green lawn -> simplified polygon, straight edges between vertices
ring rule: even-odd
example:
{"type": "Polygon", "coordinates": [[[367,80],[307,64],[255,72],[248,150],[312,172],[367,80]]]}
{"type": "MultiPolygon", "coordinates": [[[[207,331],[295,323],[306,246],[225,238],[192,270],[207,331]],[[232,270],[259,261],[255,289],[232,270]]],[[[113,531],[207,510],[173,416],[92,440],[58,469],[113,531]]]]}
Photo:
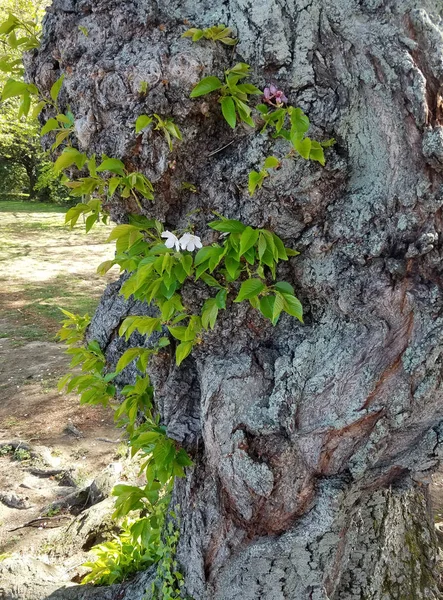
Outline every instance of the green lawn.
{"type": "Polygon", "coordinates": [[[53,340],[62,316],[59,307],[82,314],[94,312],[105,285],[118,276],[114,272],[103,278],[97,275],[96,268],[103,261],[113,257],[114,246],[106,242],[111,227],[102,224],[96,225],[88,235],[83,222],[71,229],[64,224],[64,214],[67,208],[49,204],[13,201],[0,202],[0,338],[9,337],[19,344],[35,340],[53,340]]]}
{"type": "Polygon", "coordinates": [[[3,212],[12,213],[12,212],[51,213],[66,213],[68,209],[64,207],[53,204],[36,202],[22,201],[0,201],[0,213],[3,212]]]}

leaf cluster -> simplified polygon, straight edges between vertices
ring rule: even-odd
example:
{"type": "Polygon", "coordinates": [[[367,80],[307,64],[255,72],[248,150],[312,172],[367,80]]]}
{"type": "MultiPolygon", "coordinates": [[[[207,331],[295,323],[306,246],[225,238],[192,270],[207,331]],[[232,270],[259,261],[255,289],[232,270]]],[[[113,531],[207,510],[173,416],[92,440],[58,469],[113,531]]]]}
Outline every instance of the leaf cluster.
{"type": "Polygon", "coordinates": [[[225,71],[225,82],[223,83],[218,77],[212,76],[203,78],[193,89],[190,95],[191,98],[196,98],[210,93],[216,91],[220,92],[219,102],[221,106],[223,116],[230,127],[234,129],[238,120],[254,128],[255,124],[251,116],[252,109],[248,105],[250,95],[259,95],[263,93],[255,86],[249,83],[239,83],[244,79],[250,77],[250,66],[245,63],[238,63],[233,67],[225,71]]]}
{"type": "Polygon", "coordinates": [[[71,180],[66,176],[64,183],[71,191],[71,195],[75,197],[83,197],[85,201],[70,209],[66,216],[65,222],[74,226],[81,214],[92,213],[89,223],[87,218],[87,232],[101,217],[106,223],[106,215],[102,213],[100,198],[105,196],[109,199],[117,193],[123,198],[133,197],[139,205],[138,194],[149,200],[153,199],[153,186],[150,180],[143,174],[139,172],[129,172],[121,160],[102,155],[101,163],[97,166],[95,154],[89,158],[83,153],[72,147],[67,146],[54,163],[54,173],[65,172],[75,166],[78,170],[87,169],[88,175],[71,180]],[[91,196],[98,196],[91,200],[91,196]]]}
{"type": "Polygon", "coordinates": [[[264,167],[258,172],[254,170],[249,173],[248,190],[251,197],[254,193],[257,187],[261,188],[265,179],[269,176],[269,169],[275,168],[279,168],[280,162],[275,156],[271,156],[266,158],[264,163],[264,167]]]}
{"type": "Polygon", "coordinates": [[[216,25],[203,29],[191,28],[182,34],[181,38],[191,38],[194,43],[204,38],[208,40],[217,41],[229,46],[233,46],[237,44],[238,40],[232,37],[232,29],[220,24],[221,25],[216,25]]]}
{"type": "MultiPolygon", "coordinates": [[[[194,255],[188,251],[178,252],[165,246],[161,237],[163,226],[158,221],[138,217],[130,223],[119,225],[112,231],[108,241],[116,240],[116,255],[114,259],[101,264],[98,270],[102,275],[115,264],[131,274],[123,285],[120,292],[127,298],[131,297],[152,304],[158,308],[158,316],[130,316],[123,320],[118,333],[128,340],[134,331],[147,336],[158,335],[157,349],[164,347],[170,342],[163,334],[166,330],[176,341],[175,355],[177,366],[189,355],[195,345],[201,343],[204,332],[214,328],[220,310],[226,309],[228,299],[236,303],[246,300],[275,325],[282,311],[302,320],[302,308],[291,285],[284,282],[269,283],[270,279],[275,280],[277,264],[299,253],[287,247],[276,234],[265,229],[256,229],[245,225],[239,221],[222,218],[209,224],[211,228],[223,234],[222,242],[203,247],[194,255]],[[180,291],[185,280],[202,281],[211,290],[216,291],[203,302],[200,313],[195,314],[184,306],[180,291]]],[[[131,349],[124,354],[118,366],[123,367],[136,358],[143,367],[147,363],[149,350],[131,349]]]]}
{"type": "Polygon", "coordinates": [[[154,129],[162,131],[171,152],[173,151],[173,146],[172,137],[182,141],[182,136],[178,127],[174,122],[172,118],[168,118],[164,119],[155,113],[151,116],[142,114],[136,119],[135,128],[136,133],[139,133],[154,122],[155,118],[157,122],[155,125],[154,129]]]}
{"type": "Polygon", "coordinates": [[[323,148],[329,147],[335,143],[335,139],[330,139],[322,142],[318,142],[306,136],[310,126],[309,119],[302,109],[291,106],[278,108],[274,110],[265,104],[258,104],[257,108],[264,123],[261,131],[265,132],[268,127],[275,129],[274,138],[282,137],[291,143],[292,151],[306,159],[318,161],[323,167],[325,164],[325,160],[323,148]],[[289,126],[289,130],[285,128],[285,125],[289,126]]]}
{"type": "Polygon", "coordinates": [[[22,76],[24,72],[21,55],[25,52],[40,46],[40,29],[39,25],[36,21],[28,19],[20,19],[17,15],[10,12],[6,20],[0,23],[0,40],[8,51],[0,56],[0,71],[16,76],[22,76]]]}

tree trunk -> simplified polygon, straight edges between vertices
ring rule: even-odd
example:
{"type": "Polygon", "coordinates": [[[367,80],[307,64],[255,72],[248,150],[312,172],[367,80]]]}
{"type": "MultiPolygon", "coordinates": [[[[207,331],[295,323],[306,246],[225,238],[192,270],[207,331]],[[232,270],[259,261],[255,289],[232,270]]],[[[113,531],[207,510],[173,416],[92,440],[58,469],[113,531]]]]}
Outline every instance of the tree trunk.
{"type": "Polygon", "coordinates": [[[28,178],[29,201],[35,199],[36,193],[35,186],[37,182],[37,178],[35,168],[35,164],[31,161],[23,161],[22,163],[25,168],[28,178]]]}
{"type": "MultiPolygon", "coordinates": [[[[269,0],[212,2],[205,0],[157,2],[145,0],[55,0],[46,21],[43,45],[28,66],[29,75],[46,91],[62,72],[66,74],[61,100],[74,112],[80,149],[122,158],[128,167],[143,170],[156,184],[155,202],[143,201],[143,213],[158,218],[172,230],[192,223],[207,244],[212,240],[207,225],[212,210],[254,226],[267,226],[302,253],[280,271],[281,278],[293,283],[306,311],[304,326],[287,316],[274,328],[249,307],[233,303],[195,353],[179,367],[158,358],[150,367],[158,405],[170,436],[184,443],[196,462],[187,479],[176,483],[174,502],[182,506],[179,552],[188,594],[196,599],[324,600],[440,598],[436,559],[436,544],[427,501],[427,479],[440,457],[443,419],[442,380],[443,271],[441,264],[443,142],[441,85],[443,81],[443,7],[439,0],[269,0]],[[337,144],[327,151],[326,167],[300,159],[286,160],[252,199],[247,194],[248,171],[261,167],[266,156],[285,153],[285,144],[242,125],[233,132],[222,119],[216,99],[189,100],[190,89],[203,76],[220,74],[239,60],[252,64],[254,84],[278,83],[293,105],[302,107],[311,119],[313,139],[337,138],[337,144]],[[173,115],[184,136],[172,156],[158,132],[135,136],[133,122],[141,114],[173,115]],[[205,27],[222,22],[234,28],[240,41],[235,50],[207,41],[195,44],[179,37],[188,26],[205,27]],[[182,189],[182,181],[195,184],[198,194],[182,189]],[[149,84],[148,94],[139,93],[142,80],[149,84]]],[[[123,301],[117,283],[108,288],[88,334],[102,344],[112,367],[126,346],[115,331],[124,316],[145,310],[137,303],[123,301]]],[[[116,223],[138,207],[123,199],[109,207],[116,223]]]]}

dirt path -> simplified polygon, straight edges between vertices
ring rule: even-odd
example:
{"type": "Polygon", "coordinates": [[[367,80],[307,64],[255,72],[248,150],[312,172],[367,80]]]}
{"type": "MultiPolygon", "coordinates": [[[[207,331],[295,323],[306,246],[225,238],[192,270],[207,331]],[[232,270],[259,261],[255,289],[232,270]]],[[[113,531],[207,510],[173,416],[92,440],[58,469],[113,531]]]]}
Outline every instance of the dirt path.
{"type": "Polygon", "coordinates": [[[112,245],[105,242],[110,228],[103,226],[86,237],[82,225],[71,231],[65,228],[63,210],[43,205],[15,205],[0,203],[0,554],[27,550],[31,554],[46,554],[56,529],[29,528],[15,529],[42,515],[61,516],[64,510],[47,509],[50,505],[88,483],[125,448],[119,441],[119,431],[115,429],[111,412],[99,407],[81,407],[75,394],[59,394],[56,381],[67,371],[69,361],[62,346],[54,341],[60,318],[59,306],[75,312],[92,314],[107,280],[96,275],[96,265],[112,256],[112,245]],[[47,478],[37,475],[35,469],[61,471],[47,478]],[[16,439],[25,442],[18,449],[14,447],[16,439]],[[36,454],[28,452],[26,443],[31,445],[36,454]]]}

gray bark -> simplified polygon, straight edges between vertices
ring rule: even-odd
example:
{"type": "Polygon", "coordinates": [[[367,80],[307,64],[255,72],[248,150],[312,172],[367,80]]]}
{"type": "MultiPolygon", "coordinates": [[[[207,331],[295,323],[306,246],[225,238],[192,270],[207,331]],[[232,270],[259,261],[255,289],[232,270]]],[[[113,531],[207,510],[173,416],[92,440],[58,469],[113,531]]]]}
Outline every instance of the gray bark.
{"type": "MultiPolygon", "coordinates": [[[[441,266],[443,139],[441,86],[443,82],[443,6],[438,0],[271,0],[210,2],[206,0],[158,2],[143,0],[55,0],[45,22],[44,44],[29,63],[29,75],[46,91],[62,72],[66,75],[61,101],[72,106],[81,149],[122,158],[128,166],[142,170],[156,183],[155,203],[143,202],[143,214],[159,218],[173,230],[191,221],[206,243],[212,240],[206,224],[212,209],[255,226],[268,226],[302,254],[280,270],[280,276],[294,284],[306,311],[305,326],[286,316],[275,329],[246,306],[232,304],[196,352],[179,369],[163,356],[150,367],[157,403],[170,435],[184,443],[196,463],[186,480],[177,482],[174,501],[181,505],[182,527],[179,552],[188,593],[196,599],[403,600],[440,597],[434,536],[426,498],[427,477],[440,459],[443,421],[442,378],[443,271],[441,266]],[[284,147],[243,126],[233,133],[222,120],[216,101],[188,99],[191,88],[203,75],[220,74],[239,58],[252,65],[257,86],[277,81],[295,105],[303,107],[313,123],[312,138],[336,137],[338,143],[328,151],[326,168],[301,160],[287,161],[252,200],[246,192],[247,173],[284,147]],[[185,138],[171,156],[161,134],[134,135],[133,124],[139,113],[173,115],[185,138]],[[221,22],[234,27],[241,42],[235,51],[207,42],[196,44],[180,38],[186,22],[202,28],[221,22]],[[196,184],[198,195],[180,189],[183,180],[196,184]],[[138,93],[141,80],[151,86],[146,97],[138,93]],[[233,140],[222,152],[210,154],[233,140]],[[87,27],[88,37],[77,28],[87,27]]],[[[126,345],[115,334],[122,317],[148,309],[118,297],[118,283],[108,289],[91,326],[90,336],[100,341],[112,366],[126,345]]],[[[122,200],[109,207],[118,223],[138,207],[122,200]]],[[[183,290],[190,304],[199,292],[193,288],[183,290]]]]}

